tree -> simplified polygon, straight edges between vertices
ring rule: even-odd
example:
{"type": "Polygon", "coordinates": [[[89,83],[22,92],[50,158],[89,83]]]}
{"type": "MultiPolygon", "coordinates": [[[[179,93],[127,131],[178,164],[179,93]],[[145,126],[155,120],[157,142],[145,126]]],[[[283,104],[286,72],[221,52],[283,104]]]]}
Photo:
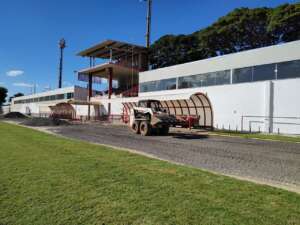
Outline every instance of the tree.
{"type": "Polygon", "coordinates": [[[7,95],[8,90],[6,88],[2,87],[0,87],[0,106],[4,105],[2,104],[5,103],[7,95]]]}
{"type": "Polygon", "coordinates": [[[15,94],[9,98],[9,102],[11,102],[13,98],[18,97],[24,96],[24,94],[19,92],[15,94]]]}
{"type": "Polygon", "coordinates": [[[234,10],[225,16],[220,18],[212,25],[188,35],[166,35],[157,40],[151,47],[150,62],[153,68],[158,68],[216,56],[257,48],[300,39],[300,2],[293,4],[285,4],[275,8],[256,8],[252,9],[246,8],[239,8],[234,10]]]}
{"type": "Polygon", "coordinates": [[[207,48],[211,49],[211,51],[214,51],[217,55],[221,55],[250,49],[267,46],[276,43],[276,41],[274,37],[271,33],[267,32],[268,19],[271,9],[265,8],[247,9],[249,8],[240,8],[236,9],[225,16],[220,18],[217,22],[205,29],[200,32],[198,32],[198,36],[202,45],[207,48]]]}
{"type": "Polygon", "coordinates": [[[150,51],[150,62],[153,68],[158,68],[186,62],[193,61],[201,58],[201,52],[197,50],[199,45],[197,37],[190,35],[177,35],[179,36],[171,35],[167,35],[162,37],[151,46],[150,51]]]}
{"type": "Polygon", "coordinates": [[[270,19],[268,27],[268,31],[276,36],[278,40],[278,42],[285,42],[292,41],[300,39],[300,3],[295,3],[297,4],[285,4],[275,8],[270,16],[270,19]]]}

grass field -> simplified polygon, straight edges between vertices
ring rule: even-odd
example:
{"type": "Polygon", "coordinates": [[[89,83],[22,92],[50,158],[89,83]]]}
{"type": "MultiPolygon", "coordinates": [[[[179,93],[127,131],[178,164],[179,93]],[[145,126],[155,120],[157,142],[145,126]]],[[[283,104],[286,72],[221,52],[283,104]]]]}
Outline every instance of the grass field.
{"type": "Polygon", "coordinates": [[[68,140],[21,127],[0,123],[0,225],[17,224],[35,225],[42,224],[202,224],[219,225],[226,224],[230,225],[253,224],[275,225],[300,224],[300,195],[290,192],[270,187],[237,180],[223,176],[216,175],[196,169],[180,166],[130,153],[116,150],[83,142],[68,140]]]}
{"type": "Polygon", "coordinates": [[[220,131],[215,131],[211,132],[211,133],[219,135],[235,136],[244,138],[248,138],[250,139],[252,138],[266,140],[280,141],[291,142],[299,142],[300,144],[300,136],[292,136],[282,135],[272,134],[254,133],[244,133],[233,131],[226,131],[218,130],[220,131]]]}

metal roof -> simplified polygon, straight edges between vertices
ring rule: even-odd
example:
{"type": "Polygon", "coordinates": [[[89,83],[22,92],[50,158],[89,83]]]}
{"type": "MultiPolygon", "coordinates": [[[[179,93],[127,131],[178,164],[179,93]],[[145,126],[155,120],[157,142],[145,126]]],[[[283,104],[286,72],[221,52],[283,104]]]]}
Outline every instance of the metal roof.
{"type": "Polygon", "coordinates": [[[118,78],[124,76],[132,75],[136,75],[138,74],[138,70],[120,65],[112,63],[103,63],[103,64],[88,68],[78,71],[78,74],[84,74],[88,75],[91,74],[92,76],[96,76],[104,78],[108,78],[109,77],[108,70],[106,69],[111,68],[113,69],[113,77],[117,79],[118,78]]]}
{"type": "Polygon", "coordinates": [[[78,56],[87,57],[101,58],[106,59],[110,58],[110,52],[112,49],[113,57],[114,59],[130,54],[131,56],[132,52],[136,53],[147,52],[147,48],[146,47],[119,41],[109,40],[105,40],[107,41],[102,42],[82,51],[77,54],[78,56]]]}

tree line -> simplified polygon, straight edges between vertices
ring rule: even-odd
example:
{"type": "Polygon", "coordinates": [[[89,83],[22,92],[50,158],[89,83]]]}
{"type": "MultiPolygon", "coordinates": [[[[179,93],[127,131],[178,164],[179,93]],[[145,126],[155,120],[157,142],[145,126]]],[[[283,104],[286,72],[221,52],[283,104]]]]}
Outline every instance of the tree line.
{"type": "MultiPolygon", "coordinates": [[[[3,87],[0,86],[0,113],[1,111],[1,107],[6,101],[7,96],[8,92],[7,88],[3,87]]],[[[13,95],[14,96],[9,97],[9,102],[11,102],[13,98],[18,97],[24,96],[24,94],[19,92],[13,95]]]]}
{"type": "Polygon", "coordinates": [[[281,5],[275,8],[256,8],[252,9],[246,8],[237,8],[226,15],[220,18],[214,23],[208,27],[187,35],[165,35],[152,44],[150,50],[150,63],[152,68],[159,68],[173,65],[212,57],[246,50],[292,41],[300,39],[300,2],[293,4],[287,4],[281,5]]]}

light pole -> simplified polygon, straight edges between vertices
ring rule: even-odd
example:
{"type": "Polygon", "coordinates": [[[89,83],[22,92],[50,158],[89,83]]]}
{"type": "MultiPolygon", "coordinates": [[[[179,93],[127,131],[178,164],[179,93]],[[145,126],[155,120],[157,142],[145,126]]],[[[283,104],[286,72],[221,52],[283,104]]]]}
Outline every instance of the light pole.
{"type": "Polygon", "coordinates": [[[63,51],[66,46],[65,38],[64,40],[63,38],[59,41],[60,55],[59,70],[58,84],[58,88],[62,88],[62,78],[63,62],[63,51]]]}
{"type": "Polygon", "coordinates": [[[146,47],[149,48],[150,46],[151,39],[150,41],[151,33],[151,22],[152,6],[152,0],[147,0],[148,5],[147,8],[147,25],[146,40],[146,47]]]}

